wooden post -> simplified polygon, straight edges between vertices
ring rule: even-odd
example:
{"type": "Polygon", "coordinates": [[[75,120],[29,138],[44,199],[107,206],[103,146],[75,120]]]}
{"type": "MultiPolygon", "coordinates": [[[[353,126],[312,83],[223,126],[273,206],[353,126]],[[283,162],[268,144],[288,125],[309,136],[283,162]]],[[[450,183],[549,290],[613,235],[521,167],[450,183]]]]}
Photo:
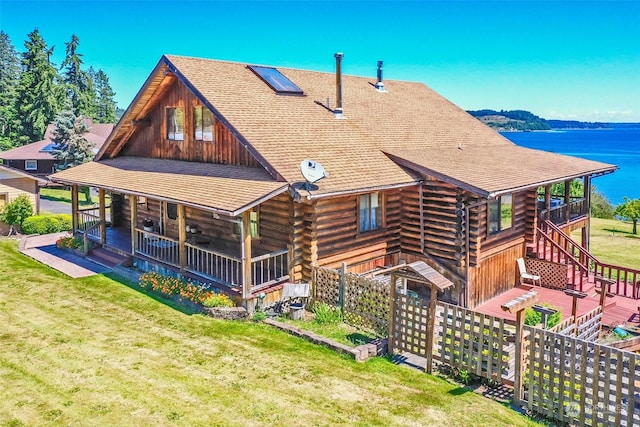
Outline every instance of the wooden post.
{"type": "Polygon", "coordinates": [[[137,224],[137,197],[134,195],[129,195],[129,200],[131,215],[130,225],[131,241],[131,254],[135,255],[137,247],[137,234],[136,230],[137,224]]]}
{"type": "Polygon", "coordinates": [[[588,176],[584,176],[584,196],[586,200],[586,209],[587,221],[586,230],[583,230],[583,246],[588,252],[590,245],[590,218],[591,190],[591,178],[588,176]]]}
{"type": "Polygon", "coordinates": [[[72,229],[74,233],[78,230],[79,226],[79,210],[78,212],[79,207],[78,198],[78,185],[74,184],[71,187],[71,194],[72,216],[72,229]]]}
{"type": "Polygon", "coordinates": [[[390,280],[390,300],[389,319],[388,336],[388,340],[387,347],[389,356],[393,354],[393,348],[395,313],[396,289],[396,276],[392,272],[390,280]]]}
{"type": "Polygon", "coordinates": [[[341,267],[339,271],[340,275],[338,293],[338,304],[340,308],[342,318],[344,318],[344,307],[345,285],[345,278],[347,271],[347,263],[343,262],[341,267]]]}
{"type": "Polygon", "coordinates": [[[508,311],[511,313],[516,313],[515,355],[514,397],[514,404],[518,406],[522,404],[523,385],[524,365],[525,367],[524,358],[524,314],[526,309],[534,305],[538,299],[538,295],[536,291],[531,291],[523,295],[502,305],[501,307],[503,311],[508,311]]]}
{"type": "Polygon", "coordinates": [[[578,299],[584,299],[587,295],[586,293],[575,290],[570,289],[566,289],[564,292],[566,295],[571,296],[573,300],[572,303],[572,315],[574,323],[574,335],[578,337],[577,314],[577,303],[578,299]]]}
{"type": "Polygon", "coordinates": [[[430,286],[430,298],[428,310],[428,320],[426,334],[427,338],[426,347],[426,360],[425,373],[432,374],[433,349],[434,333],[435,319],[437,299],[437,295],[438,289],[434,286],[430,286]]]}
{"type": "Polygon", "coordinates": [[[570,190],[571,180],[567,180],[566,182],[565,180],[564,193],[565,215],[565,222],[568,223],[570,222],[570,190]]]}
{"type": "Polygon", "coordinates": [[[186,226],[185,207],[182,203],[177,205],[178,225],[179,251],[179,259],[180,273],[184,274],[185,269],[187,261],[187,249],[185,245],[186,241],[186,226]]]}
{"type": "Polygon", "coordinates": [[[101,188],[98,190],[99,198],[99,214],[101,223],[100,228],[100,240],[102,244],[106,243],[107,238],[106,235],[106,217],[105,194],[105,190],[101,188]]]}
{"type": "Polygon", "coordinates": [[[551,194],[550,196],[551,189],[551,185],[546,185],[545,188],[545,208],[546,212],[545,216],[545,220],[550,220],[551,199],[551,194]]]}
{"type": "Polygon", "coordinates": [[[243,293],[243,299],[249,298],[253,284],[252,285],[251,244],[251,210],[248,210],[242,213],[242,222],[241,226],[242,232],[242,247],[243,293]]]}

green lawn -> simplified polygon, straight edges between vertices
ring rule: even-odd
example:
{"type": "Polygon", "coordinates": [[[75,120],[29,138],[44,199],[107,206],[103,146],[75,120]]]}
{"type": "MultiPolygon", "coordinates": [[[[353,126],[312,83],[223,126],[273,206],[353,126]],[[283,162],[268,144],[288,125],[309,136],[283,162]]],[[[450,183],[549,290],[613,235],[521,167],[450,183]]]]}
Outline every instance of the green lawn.
{"type": "Polygon", "coordinates": [[[80,425],[103,426],[126,425],[221,425],[230,426],[265,425],[472,426],[523,426],[536,424],[497,403],[433,377],[403,366],[397,366],[380,357],[361,364],[262,324],[222,321],[172,308],[137,290],[104,276],[73,280],[18,253],[16,241],[0,239],[0,376],[0,425],[80,425]]]}
{"type": "MultiPolygon", "coordinates": [[[[590,252],[602,262],[640,269],[640,235],[632,235],[632,223],[625,221],[591,218],[591,229],[590,252]]],[[[571,235],[575,241],[580,242],[580,231],[578,230],[571,235]]]]}
{"type": "MultiPolygon", "coordinates": [[[[70,190],[59,188],[40,188],[40,194],[41,198],[49,200],[63,202],[67,203],[71,203],[71,194],[70,190]]],[[[81,192],[79,195],[79,206],[86,206],[93,205],[98,203],[98,197],[94,195],[92,203],[87,202],[84,196],[81,192]]],[[[109,195],[106,195],[106,204],[109,205],[109,195]]]]}

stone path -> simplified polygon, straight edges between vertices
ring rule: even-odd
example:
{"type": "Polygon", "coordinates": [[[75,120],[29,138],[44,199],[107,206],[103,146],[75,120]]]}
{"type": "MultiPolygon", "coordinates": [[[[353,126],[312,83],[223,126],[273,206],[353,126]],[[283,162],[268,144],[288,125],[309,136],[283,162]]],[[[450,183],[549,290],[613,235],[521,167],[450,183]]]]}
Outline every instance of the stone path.
{"type": "Polygon", "coordinates": [[[85,258],[74,254],[68,251],[57,248],[55,242],[61,237],[70,235],[67,233],[54,233],[46,235],[24,236],[20,243],[20,252],[73,278],[84,277],[111,271],[109,268],[104,267],[85,258]]]}

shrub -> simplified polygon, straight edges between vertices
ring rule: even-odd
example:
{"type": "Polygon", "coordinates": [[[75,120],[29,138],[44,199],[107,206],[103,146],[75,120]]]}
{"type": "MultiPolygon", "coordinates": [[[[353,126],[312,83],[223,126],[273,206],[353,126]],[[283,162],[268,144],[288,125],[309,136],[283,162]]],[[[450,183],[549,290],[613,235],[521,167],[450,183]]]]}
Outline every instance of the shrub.
{"type": "Polygon", "coordinates": [[[153,291],[161,293],[167,296],[177,296],[188,300],[198,304],[204,304],[204,302],[216,294],[206,289],[202,286],[191,282],[191,281],[169,276],[164,276],[156,272],[148,272],[139,277],[139,286],[144,289],[149,289],[153,291]]]}
{"type": "Polygon", "coordinates": [[[57,214],[53,215],[42,215],[32,216],[28,218],[23,222],[22,229],[23,233],[28,234],[46,234],[67,231],[71,231],[72,227],[72,216],[69,214],[57,214]]]}
{"type": "Polygon", "coordinates": [[[342,321],[342,314],[340,308],[333,307],[323,302],[313,304],[312,311],[315,315],[315,322],[322,324],[333,324],[338,323],[342,321]]]}
{"type": "Polygon", "coordinates": [[[219,294],[213,294],[203,301],[203,305],[206,307],[234,307],[235,305],[233,301],[226,295],[221,293],[219,294]]]}
{"type": "Polygon", "coordinates": [[[0,211],[0,220],[13,228],[16,224],[22,228],[23,222],[34,213],[33,206],[27,194],[21,194],[12,201],[4,206],[0,211]]]}

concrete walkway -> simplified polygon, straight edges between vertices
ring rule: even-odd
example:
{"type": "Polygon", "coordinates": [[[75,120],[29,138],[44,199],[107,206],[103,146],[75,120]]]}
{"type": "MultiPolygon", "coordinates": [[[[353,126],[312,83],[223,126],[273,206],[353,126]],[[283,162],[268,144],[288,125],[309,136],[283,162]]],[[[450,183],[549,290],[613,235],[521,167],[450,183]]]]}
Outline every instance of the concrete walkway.
{"type": "Polygon", "coordinates": [[[20,252],[73,278],[85,277],[97,274],[105,273],[111,271],[110,269],[93,262],[86,258],[74,254],[68,251],[57,248],[55,243],[61,237],[70,235],[66,233],[56,233],[45,235],[24,236],[20,243],[20,252]]]}

